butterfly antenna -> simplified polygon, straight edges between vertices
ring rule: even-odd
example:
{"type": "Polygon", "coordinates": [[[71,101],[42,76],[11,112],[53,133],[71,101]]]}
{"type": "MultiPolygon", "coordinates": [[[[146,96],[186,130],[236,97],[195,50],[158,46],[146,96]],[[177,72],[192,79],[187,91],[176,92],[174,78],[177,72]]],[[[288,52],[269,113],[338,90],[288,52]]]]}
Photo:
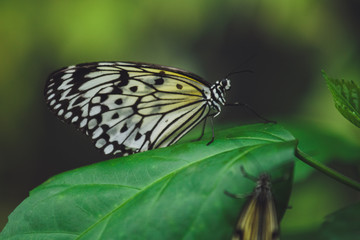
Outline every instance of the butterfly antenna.
{"type": "Polygon", "coordinates": [[[256,55],[257,54],[254,54],[250,56],[241,63],[235,68],[234,67],[226,77],[227,78],[232,75],[234,74],[247,72],[249,73],[253,73],[253,71],[251,70],[240,70],[239,72],[239,69],[244,68],[244,66],[254,59],[256,55]]]}
{"type": "Polygon", "coordinates": [[[255,73],[251,70],[242,70],[238,71],[231,71],[231,72],[227,74],[225,78],[229,78],[231,75],[242,73],[255,73]]]}

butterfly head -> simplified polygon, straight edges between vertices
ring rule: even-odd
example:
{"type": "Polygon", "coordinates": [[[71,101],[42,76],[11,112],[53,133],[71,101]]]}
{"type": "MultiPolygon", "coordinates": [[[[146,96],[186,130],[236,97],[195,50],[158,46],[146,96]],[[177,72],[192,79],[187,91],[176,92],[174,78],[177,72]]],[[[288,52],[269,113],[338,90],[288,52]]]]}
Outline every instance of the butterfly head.
{"type": "Polygon", "coordinates": [[[259,178],[257,182],[257,184],[256,188],[259,190],[271,191],[270,190],[271,186],[271,182],[270,177],[268,174],[264,173],[260,175],[259,178]]]}
{"type": "Polygon", "coordinates": [[[225,91],[226,91],[230,90],[231,86],[230,81],[228,78],[226,78],[222,79],[219,83],[220,87],[225,91]]]}

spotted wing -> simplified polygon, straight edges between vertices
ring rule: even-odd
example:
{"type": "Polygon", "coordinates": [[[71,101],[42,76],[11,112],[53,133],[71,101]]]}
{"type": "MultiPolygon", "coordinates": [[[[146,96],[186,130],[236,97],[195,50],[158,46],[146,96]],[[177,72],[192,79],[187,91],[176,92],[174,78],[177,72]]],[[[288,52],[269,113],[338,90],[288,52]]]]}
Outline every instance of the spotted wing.
{"type": "Polygon", "coordinates": [[[99,62],[94,63],[81,64],[61,69],[50,75],[45,88],[45,97],[48,105],[60,119],[75,126],[86,134],[90,136],[96,147],[100,149],[106,154],[120,154],[125,155],[141,151],[167,146],[173,144],[209,114],[210,108],[206,101],[210,96],[209,84],[196,75],[178,69],[150,64],[123,62],[99,62]]]}

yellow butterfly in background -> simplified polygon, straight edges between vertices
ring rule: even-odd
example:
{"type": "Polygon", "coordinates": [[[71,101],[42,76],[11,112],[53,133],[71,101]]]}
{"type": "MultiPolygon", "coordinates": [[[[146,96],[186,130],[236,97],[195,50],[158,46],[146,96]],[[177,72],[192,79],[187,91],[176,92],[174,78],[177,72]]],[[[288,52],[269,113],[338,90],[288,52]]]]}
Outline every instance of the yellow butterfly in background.
{"type": "MultiPolygon", "coordinates": [[[[248,175],[245,171],[243,167],[240,168],[244,176],[252,180],[257,182],[256,186],[242,210],[237,222],[233,233],[232,240],[279,240],[279,224],[273,197],[271,191],[271,185],[270,176],[267,174],[261,174],[258,178],[248,175]]],[[[230,193],[225,191],[226,194],[234,198],[242,198],[245,196],[230,193]]]]}

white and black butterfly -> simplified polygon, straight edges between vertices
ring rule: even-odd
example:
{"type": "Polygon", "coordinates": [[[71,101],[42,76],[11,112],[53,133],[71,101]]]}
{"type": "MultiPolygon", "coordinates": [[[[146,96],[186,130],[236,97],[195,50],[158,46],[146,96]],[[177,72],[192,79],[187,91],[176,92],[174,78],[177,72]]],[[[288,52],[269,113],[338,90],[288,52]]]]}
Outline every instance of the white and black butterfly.
{"type": "Polygon", "coordinates": [[[180,69],[158,65],[132,62],[96,62],[75,65],[63,68],[51,74],[45,86],[45,98],[48,105],[61,120],[73,124],[80,130],[91,137],[96,147],[100,149],[106,154],[118,154],[126,155],[151,149],[165,147],[177,142],[180,138],[208,116],[217,116],[221,110],[221,105],[225,105],[225,91],[230,90],[230,80],[226,78],[211,85],[200,77],[180,69]]]}

